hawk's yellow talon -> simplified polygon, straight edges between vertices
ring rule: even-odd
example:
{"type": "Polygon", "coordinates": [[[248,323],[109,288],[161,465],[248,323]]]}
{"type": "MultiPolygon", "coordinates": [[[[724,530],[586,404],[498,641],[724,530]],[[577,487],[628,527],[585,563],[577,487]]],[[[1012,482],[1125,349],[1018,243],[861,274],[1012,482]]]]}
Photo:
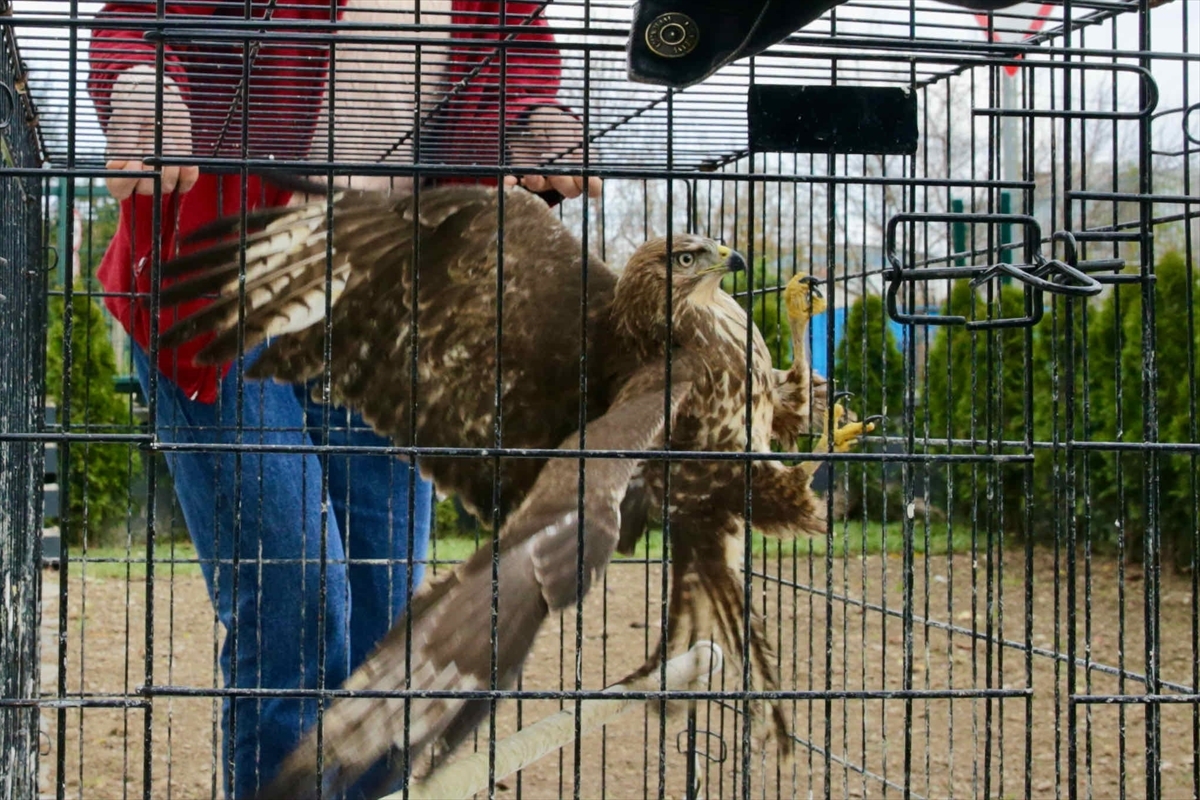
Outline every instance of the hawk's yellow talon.
{"type": "Polygon", "coordinates": [[[841,426],[835,426],[833,438],[834,452],[846,452],[854,446],[859,438],[875,430],[876,426],[873,422],[868,421],[864,422],[854,422],[841,426]]]}
{"type": "Polygon", "coordinates": [[[834,403],[833,412],[833,427],[835,431],[841,428],[841,421],[846,417],[846,409],[840,402],[834,403]]]}

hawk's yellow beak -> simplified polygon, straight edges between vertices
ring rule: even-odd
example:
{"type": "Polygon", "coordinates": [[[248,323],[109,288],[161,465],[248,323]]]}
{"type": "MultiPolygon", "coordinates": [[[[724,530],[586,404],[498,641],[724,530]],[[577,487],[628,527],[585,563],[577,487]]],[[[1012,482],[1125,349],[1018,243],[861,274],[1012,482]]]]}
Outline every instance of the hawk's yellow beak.
{"type": "Polygon", "coordinates": [[[731,272],[741,272],[747,270],[747,265],[743,256],[736,251],[724,245],[718,245],[717,251],[720,258],[724,260],[724,270],[731,272]]]}

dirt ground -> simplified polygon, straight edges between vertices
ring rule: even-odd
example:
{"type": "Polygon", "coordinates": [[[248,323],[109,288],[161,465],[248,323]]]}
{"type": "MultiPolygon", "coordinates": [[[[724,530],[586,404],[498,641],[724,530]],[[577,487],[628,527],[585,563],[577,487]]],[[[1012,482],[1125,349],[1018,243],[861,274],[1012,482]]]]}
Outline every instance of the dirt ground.
{"type": "MultiPolygon", "coordinates": [[[[1075,770],[1081,796],[1117,797],[1123,780],[1127,797],[1144,796],[1145,705],[1070,705],[1067,663],[1052,656],[1067,649],[1067,581],[1049,552],[1037,552],[1032,573],[1033,596],[1031,683],[1026,674],[1023,553],[1007,553],[1003,571],[992,571],[963,554],[918,559],[915,565],[912,688],[919,690],[1011,689],[1015,696],[989,700],[968,697],[862,698],[853,692],[905,689],[902,561],[878,556],[827,561],[788,553],[755,564],[755,609],[766,612],[768,634],[778,645],[783,689],[827,694],[784,703],[799,744],[791,765],[778,766],[773,747],[750,740],[750,797],[822,796],[827,780],[833,797],[898,796],[907,781],[915,796],[1025,797],[1028,759],[1030,796],[1047,797],[1068,787],[1068,714],[1077,715],[1075,770]],[[989,647],[985,637],[989,587],[997,609],[991,625],[1015,647],[989,647]]],[[[134,694],[144,679],[145,581],[72,577],[69,582],[67,690],[111,697],[134,694]]],[[[582,686],[591,690],[612,683],[638,665],[657,637],[662,583],[658,566],[618,562],[609,569],[605,591],[592,593],[584,606],[582,686]]],[[[660,752],[664,752],[665,797],[684,794],[685,759],[676,747],[686,716],[669,714],[660,745],[659,716],[636,710],[601,732],[585,737],[579,746],[578,795],[585,797],[659,797],[660,752]]],[[[144,725],[142,709],[66,710],[65,781],[67,797],[142,796],[144,725]]],[[[155,699],[152,735],[154,797],[220,798],[217,709],[211,699],[155,699]]],[[[155,585],[155,681],[200,689],[218,684],[215,625],[199,574],[169,578],[164,568],[155,585]]],[[[1143,673],[1144,583],[1137,568],[1126,568],[1123,622],[1116,562],[1093,561],[1089,591],[1080,561],[1075,657],[1143,673]]],[[[697,707],[706,798],[743,796],[743,731],[733,708],[706,702],[697,707]]],[[[1164,574],[1161,599],[1163,679],[1191,685],[1193,668],[1191,581],[1188,577],[1164,574]]],[[[1161,705],[1163,797],[1193,797],[1195,706],[1161,705]]],[[[575,611],[546,625],[525,673],[525,689],[556,689],[575,685],[575,611]]],[[[500,782],[497,797],[571,797],[576,787],[575,754],[571,746],[500,782]]],[[[46,572],[42,687],[49,696],[56,690],[57,573],[46,572]]],[[[1142,693],[1142,684],[1081,666],[1073,674],[1077,694],[1142,693]]],[[[56,711],[43,714],[42,792],[52,794],[56,783],[56,711]]],[[[519,704],[524,725],[558,710],[558,701],[532,700],[519,704]]],[[[506,702],[497,713],[501,735],[516,729],[517,703],[506,702]]],[[[725,672],[725,687],[741,687],[737,672],[725,672]]]]}

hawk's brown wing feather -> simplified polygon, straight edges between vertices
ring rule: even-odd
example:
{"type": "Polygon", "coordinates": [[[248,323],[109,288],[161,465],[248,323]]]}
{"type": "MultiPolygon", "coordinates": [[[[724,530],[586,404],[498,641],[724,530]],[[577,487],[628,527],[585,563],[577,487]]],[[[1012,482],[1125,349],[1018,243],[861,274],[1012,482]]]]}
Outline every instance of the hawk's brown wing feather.
{"type": "MultiPolygon", "coordinates": [[[[358,411],[378,432],[402,446],[485,448],[494,446],[498,331],[501,338],[500,389],[503,417],[501,441],[505,447],[552,448],[579,425],[579,366],[587,341],[589,417],[604,413],[623,368],[613,370],[609,309],[617,277],[598,259],[585,257],[580,243],[540,199],[518,188],[502,192],[481,186],[450,186],[399,199],[344,191],[332,196],[332,242],[327,231],[330,207],[325,200],[255,218],[267,227],[249,237],[243,279],[237,249],[223,244],[179,259],[186,268],[202,274],[168,288],[163,295],[174,303],[218,291],[218,300],[174,326],[163,339],[168,347],[207,332],[215,336],[200,357],[219,363],[235,357],[240,341],[246,350],[270,338],[269,344],[247,371],[250,376],[298,383],[323,375],[326,347],[326,287],[332,288],[328,325],[332,400],[358,411]],[[498,305],[499,197],[505,197],[503,244],[503,313],[498,305]],[[587,305],[580,302],[587,268],[587,305]]],[[[493,497],[493,466],[474,459],[425,457],[419,465],[443,493],[457,492],[472,511],[487,513],[498,502],[502,519],[535,481],[542,464],[534,459],[508,459],[502,465],[499,498],[493,497]]]]}
{"type": "MultiPolygon", "coordinates": [[[[236,355],[236,329],[240,306],[245,305],[248,325],[244,346],[250,348],[272,335],[309,332],[309,339],[323,336],[326,278],[333,280],[333,304],[353,277],[353,286],[387,283],[404,289],[412,286],[411,252],[416,235],[429,236],[434,248],[466,226],[495,200],[490,195],[467,191],[438,191],[422,203],[422,233],[413,225],[414,198],[395,200],[362,192],[340,192],[332,198],[333,241],[327,236],[331,208],[323,201],[260,216],[256,221],[267,226],[245,236],[245,278],[241,280],[242,244],[237,238],[171,260],[163,267],[166,278],[197,272],[201,273],[163,289],[162,301],[166,306],[217,290],[218,296],[205,310],[178,323],[163,335],[163,345],[171,348],[204,332],[216,333],[215,340],[199,355],[202,361],[221,364],[236,355]],[[469,218],[454,231],[439,231],[439,227],[458,216],[469,218]],[[332,269],[326,270],[326,255],[332,255],[332,269]]],[[[278,375],[292,381],[307,375],[278,375]]],[[[315,354],[319,373],[321,348],[315,354]]]]}
{"type": "MultiPolygon", "coordinates": [[[[412,600],[409,619],[398,622],[369,659],[346,681],[345,689],[381,691],[470,691],[490,688],[493,652],[492,617],[493,590],[497,593],[494,654],[498,687],[508,688],[514,685],[541,624],[548,614],[579,601],[602,574],[614,550],[620,529],[620,503],[638,460],[618,458],[585,459],[585,489],[582,522],[578,506],[579,461],[570,457],[549,460],[526,498],[499,532],[498,587],[493,586],[493,548],[483,548],[447,577],[423,588],[412,600]]],[[[487,700],[438,697],[341,698],[332,704],[323,719],[324,790],[328,795],[348,786],[391,749],[406,750],[411,759],[440,738],[450,750],[474,729],[487,709],[487,700]]],[[[662,448],[665,388],[661,366],[637,372],[605,415],[587,425],[587,448],[607,450],[645,450],[662,448]]],[[[306,798],[316,795],[316,736],[314,731],[295,750],[261,798],[306,798]]],[[[670,409],[674,415],[691,390],[686,357],[673,364],[670,409]]],[[[577,434],[562,442],[563,449],[579,448],[577,434]]]]}

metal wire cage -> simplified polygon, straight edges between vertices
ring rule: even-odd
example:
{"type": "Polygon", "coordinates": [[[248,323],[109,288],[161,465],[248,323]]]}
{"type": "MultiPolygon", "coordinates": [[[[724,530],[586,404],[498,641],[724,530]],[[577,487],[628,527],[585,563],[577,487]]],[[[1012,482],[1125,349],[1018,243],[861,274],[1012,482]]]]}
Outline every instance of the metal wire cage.
{"type": "Polygon", "coordinates": [[[4,169],[29,171],[23,176],[5,176],[0,188],[0,306],[3,310],[3,336],[7,351],[0,364],[0,427],[6,435],[0,442],[0,566],[4,587],[0,608],[0,679],[5,706],[0,707],[0,750],[7,754],[5,774],[0,783],[6,796],[32,795],[36,786],[38,654],[38,565],[40,558],[39,524],[42,492],[42,449],[35,434],[41,417],[43,356],[40,343],[43,335],[44,307],[42,233],[40,222],[42,180],[33,173],[39,163],[39,145],[27,96],[18,90],[22,71],[12,30],[6,27],[0,39],[0,155],[4,169]]]}
{"type": "MultiPolygon", "coordinates": [[[[578,112],[587,138],[544,143],[541,171],[604,177],[601,198],[561,204],[560,216],[610,264],[619,265],[648,237],[689,230],[722,240],[748,257],[747,279],[728,286],[760,328],[781,367],[791,360],[780,289],[797,270],[821,276],[830,303],[810,334],[814,368],[854,393],[853,411],[885,418],[856,454],[829,457],[821,482],[830,514],[825,536],[797,542],[747,538],[745,584],[775,649],[798,756],[781,764],[746,716],[753,696],[732,672],[689,714],[642,713],[583,736],[513,776],[490,775],[488,796],[1148,796],[1200,796],[1200,485],[1197,478],[1196,194],[1192,172],[1200,167],[1200,10],[1189,0],[1065,0],[980,15],[927,0],[845,3],[768,51],[681,92],[626,81],[624,64],[631,3],[558,0],[537,6],[562,63],[556,100],[578,112]],[[856,126],[847,107],[881,122],[856,126]]],[[[139,17],[98,17],[99,4],[74,0],[4,1],[0,42],[0,312],[0,468],[0,669],[4,796],[221,796],[224,627],[207,599],[203,573],[218,568],[191,549],[163,456],[180,452],[160,436],[156,395],[142,396],[126,335],[98,311],[115,294],[90,279],[116,225],[117,205],[103,189],[105,150],[122,130],[102,131],[89,94],[88,42],[104,30],[136,30],[156,67],[131,100],[159,116],[146,176],[178,163],[241,176],[288,169],[404,190],[407,181],[528,173],[501,156],[502,112],[461,125],[473,80],[520,52],[533,73],[555,50],[519,38],[526,20],[485,13],[467,20],[447,2],[371,5],[371,14],[314,20],[274,19],[283,2],[148,4],[139,17]],[[335,43],[334,114],[318,92],[289,99],[313,108],[312,136],[285,116],[254,127],[244,89],[283,46],[313,52],[335,43]],[[164,52],[187,47],[193,84],[191,127],[172,128],[164,52]],[[53,453],[55,507],[42,510],[43,452],[53,453]],[[46,541],[64,542],[58,572],[39,568],[46,541]],[[186,133],[191,156],[172,150],[186,133]]],[[[581,608],[548,620],[523,676],[472,743],[483,754],[514,731],[617,680],[648,657],[664,624],[670,547],[653,534],[632,558],[617,559],[581,608]]],[[[490,535],[459,521],[445,501],[427,561],[430,574],[447,570],[490,535]]],[[[324,448],[340,421],[317,415],[308,452],[326,465],[357,450],[324,448]]],[[[268,429],[244,423],[230,455],[248,473],[268,429]]],[[[501,78],[507,97],[542,89],[525,74],[501,78]]],[[[264,512],[234,503],[239,519],[264,512]]]]}

